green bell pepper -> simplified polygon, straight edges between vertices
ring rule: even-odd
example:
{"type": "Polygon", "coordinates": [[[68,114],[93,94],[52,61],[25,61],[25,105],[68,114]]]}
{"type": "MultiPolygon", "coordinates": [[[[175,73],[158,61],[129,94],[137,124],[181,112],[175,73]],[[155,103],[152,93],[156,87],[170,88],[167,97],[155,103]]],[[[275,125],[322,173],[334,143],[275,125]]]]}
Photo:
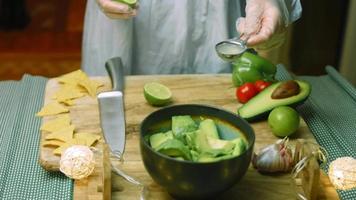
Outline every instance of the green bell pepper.
{"type": "Polygon", "coordinates": [[[272,63],[264,58],[249,52],[245,52],[231,64],[233,65],[232,79],[234,86],[238,87],[247,82],[254,82],[258,80],[262,80],[272,82],[270,81],[274,81],[274,77],[276,73],[276,66],[272,63]]]}

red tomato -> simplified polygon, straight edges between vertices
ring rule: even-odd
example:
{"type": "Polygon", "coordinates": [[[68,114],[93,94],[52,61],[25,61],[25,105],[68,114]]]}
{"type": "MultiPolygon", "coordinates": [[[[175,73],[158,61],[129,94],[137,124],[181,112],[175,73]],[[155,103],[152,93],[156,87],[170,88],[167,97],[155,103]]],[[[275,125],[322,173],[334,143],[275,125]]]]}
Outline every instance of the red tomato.
{"type": "Polygon", "coordinates": [[[269,82],[267,82],[263,80],[257,80],[254,84],[258,92],[260,92],[270,85],[272,84],[269,82]]]}
{"type": "Polygon", "coordinates": [[[236,96],[239,102],[244,103],[246,103],[248,101],[258,93],[258,92],[254,84],[252,83],[245,83],[236,89],[236,96]]]}

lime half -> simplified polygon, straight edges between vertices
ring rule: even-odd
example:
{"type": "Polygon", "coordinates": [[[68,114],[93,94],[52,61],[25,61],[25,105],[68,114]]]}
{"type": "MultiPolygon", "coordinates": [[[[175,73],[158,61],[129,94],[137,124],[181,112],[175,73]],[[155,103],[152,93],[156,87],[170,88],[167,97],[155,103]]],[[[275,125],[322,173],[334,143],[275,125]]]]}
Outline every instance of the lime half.
{"type": "Polygon", "coordinates": [[[133,8],[134,7],[136,6],[137,0],[114,0],[125,4],[126,4],[133,8]]]}
{"type": "Polygon", "coordinates": [[[155,106],[161,106],[166,104],[170,102],[171,100],[172,94],[169,88],[162,84],[156,82],[152,82],[150,83],[146,83],[144,86],[144,96],[148,103],[155,106]]]}

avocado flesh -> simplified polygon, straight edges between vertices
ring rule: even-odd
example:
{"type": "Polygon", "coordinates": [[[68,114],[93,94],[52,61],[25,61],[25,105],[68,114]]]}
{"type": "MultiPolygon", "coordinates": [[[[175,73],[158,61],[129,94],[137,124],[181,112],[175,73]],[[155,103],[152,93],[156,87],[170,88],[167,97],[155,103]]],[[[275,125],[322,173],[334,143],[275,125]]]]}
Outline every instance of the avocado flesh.
{"type": "Polygon", "coordinates": [[[200,157],[196,160],[199,162],[212,162],[220,160],[220,157],[214,157],[208,154],[202,154],[204,155],[200,155],[200,157]]]}
{"type": "Polygon", "coordinates": [[[300,88],[299,94],[289,97],[281,99],[272,99],[271,96],[273,92],[282,82],[278,82],[271,85],[255,96],[237,110],[239,116],[249,121],[251,121],[259,118],[270,112],[274,108],[280,106],[285,106],[298,104],[304,101],[309,95],[311,91],[311,87],[309,83],[298,80],[294,80],[299,84],[300,88]]]}
{"type": "Polygon", "coordinates": [[[194,147],[195,149],[196,132],[197,131],[192,131],[194,132],[189,132],[185,133],[185,142],[189,148],[193,149],[194,147]]]}
{"type": "Polygon", "coordinates": [[[216,156],[230,153],[233,149],[235,145],[235,144],[230,141],[226,140],[216,139],[209,136],[204,132],[200,130],[199,130],[197,131],[196,132],[196,149],[202,154],[207,154],[213,156],[211,157],[216,157],[216,156]]]}
{"type": "Polygon", "coordinates": [[[218,129],[218,126],[213,119],[204,119],[202,116],[200,123],[194,121],[191,116],[172,116],[172,130],[165,132],[160,132],[150,135],[145,136],[145,140],[148,141],[153,150],[179,160],[185,160],[199,162],[214,162],[219,160],[231,158],[237,156],[245,151],[246,145],[244,139],[240,137],[225,139],[221,139],[219,131],[224,131],[224,129],[218,129]],[[174,134],[173,130],[176,130],[177,135],[174,134]]]}
{"type": "Polygon", "coordinates": [[[237,156],[241,154],[245,151],[246,148],[245,143],[242,138],[237,138],[233,140],[230,141],[235,144],[232,154],[232,156],[237,156]]]}
{"type": "Polygon", "coordinates": [[[173,116],[172,119],[172,131],[174,136],[178,139],[182,141],[184,141],[184,137],[185,133],[194,131],[198,128],[194,120],[188,115],[184,115],[180,116],[173,116]]]}
{"type": "Polygon", "coordinates": [[[215,124],[213,120],[211,119],[206,119],[202,121],[201,120],[199,127],[199,129],[209,136],[216,139],[219,139],[219,135],[215,124]]]}
{"type": "Polygon", "coordinates": [[[182,157],[187,160],[191,160],[190,152],[188,148],[188,147],[185,146],[184,143],[179,140],[175,139],[169,139],[164,142],[158,147],[157,146],[157,151],[163,154],[174,157],[182,157]]]}
{"type": "Polygon", "coordinates": [[[149,139],[151,147],[156,150],[160,145],[169,139],[173,139],[173,136],[172,131],[169,131],[165,133],[158,133],[151,135],[149,139]]]}

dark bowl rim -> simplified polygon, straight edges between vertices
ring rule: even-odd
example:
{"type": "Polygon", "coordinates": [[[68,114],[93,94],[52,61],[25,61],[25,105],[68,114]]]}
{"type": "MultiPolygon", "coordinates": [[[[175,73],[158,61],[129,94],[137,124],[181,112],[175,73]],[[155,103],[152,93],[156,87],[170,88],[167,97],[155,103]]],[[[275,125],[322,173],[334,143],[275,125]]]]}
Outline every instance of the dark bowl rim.
{"type": "Polygon", "coordinates": [[[140,138],[140,142],[142,142],[145,147],[146,147],[155,154],[168,160],[178,162],[194,165],[205,165],[214,164],[218,163],[222,161],[227,161],[239,158],[241,156],[248,153],[251,147],[252,148],[253,148],[255,141],[256,138],[255,133],[252,127],[246,120],[234,113],[223,108],[221,108],[214,106],[206,104],[193,104],[189,103],[191,104],[178,104],[166,106],[162,108],[160,108],[148,114],[140,124],[139,134],[140,138]],[[248,128],[251,129],[252,137],[252,142],[248,144],[248,147],[242,154],[225,159],[215,161],[207,162],[196,162],[192,161],[180,160],[176,159],[153,150],[151,146],[146,142],[142,134],[142,126],[147,119],[151,116],[155,114],[155,113],[162,112],[162,110],[169,109],[173,107],[180,107],[183,106],[193,106],[204,107],[206,108],[219,110],[227,113],[234,116],[240,120],[247,125],[248,128]]]}

